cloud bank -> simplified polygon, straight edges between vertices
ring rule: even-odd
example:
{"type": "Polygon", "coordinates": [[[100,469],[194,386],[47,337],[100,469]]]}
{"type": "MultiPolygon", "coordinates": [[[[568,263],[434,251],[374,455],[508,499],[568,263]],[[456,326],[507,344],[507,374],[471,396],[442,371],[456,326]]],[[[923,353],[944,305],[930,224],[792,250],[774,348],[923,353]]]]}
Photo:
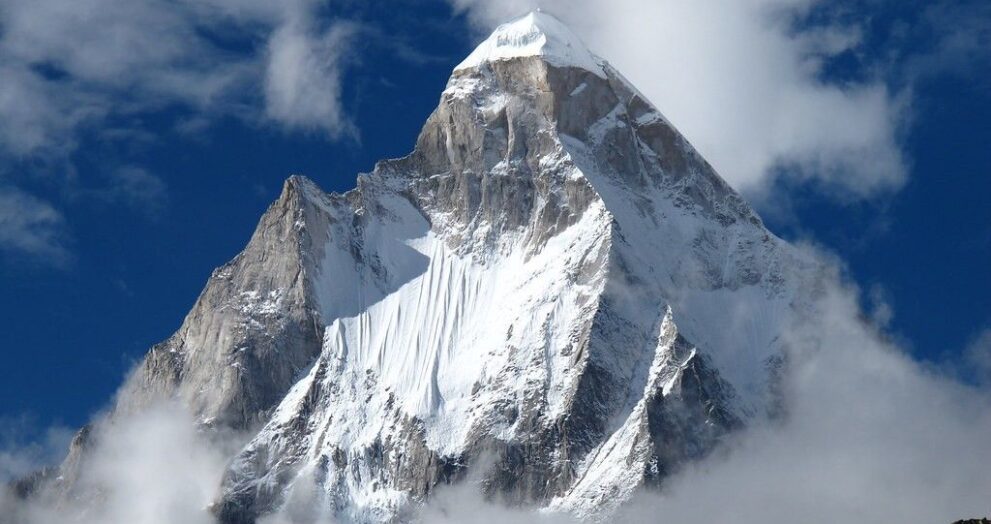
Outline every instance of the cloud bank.
{"type": "Polygon", "coordinates": [[[991,463],[991,396],[988,391],[970,387],[917,363],[863,321],[857,313],[856,289],[838,284],[827,290],[819,304],[820,319],[787,335],[791,346],[802,350],[793,352],[785,385],[789,413],[782,423],[753,427],[731,441],[725,449],[699,464],[693,465],[669,483],[664,494],[643,497],[626,512],[630,522],[646,514],[662,515],[671,522],[835,523],[850,522],[949,523],[959,518],[991,515],[991,479],[986,466],[991,463]]]}

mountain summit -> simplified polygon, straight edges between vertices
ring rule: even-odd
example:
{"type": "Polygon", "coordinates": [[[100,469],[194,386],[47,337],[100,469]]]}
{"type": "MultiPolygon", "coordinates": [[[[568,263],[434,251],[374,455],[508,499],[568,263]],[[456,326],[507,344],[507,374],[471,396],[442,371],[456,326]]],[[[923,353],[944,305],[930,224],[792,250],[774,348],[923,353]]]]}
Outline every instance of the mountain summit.
{"type": "MultiPolygon", "coordinates": [[[[588,517],[607,513],[641,487],[656,486],[685,463],[705,456],[727,434],[774,409],[777,369],[786,362],[784,328],[800,317],[815,289],[816,265],[775,236],[650,102],[554,17],[537,11],[500,27],[456,68],[409,156],[380,162],[346,194],[325,194],[310,180],[295,176],[263,217],[246,250],[215,272],[179,331],[153,349],[120,392],[114,413],[135,412],[159,397],[178,398],[195,413],[204,428],[249,430],[254,437],[232,457],[213,509],[222,522],[245,523],[273,513],[287,513],[300,523],[324,517],[363,523],[403,521],[441,485],[475,478],[488,497],[588,517]]],[[[72,471],[85,466],[85,451],[76,451],[62,468],[63,490],[74,491],[72,471]]]]}
{"type": "Polygon", "coordinates": [[[501,25],[462,62],[454,69],[457,71],[477,67],[485,62],[533,56],[538,56],[548,63],[558,67],[574,67],[593,72],[602,77],[606,77],[601,64],[602,60],[591,53],[577,35],[556,18],[541,11],[534,11],[513,21],[501,25]]]}

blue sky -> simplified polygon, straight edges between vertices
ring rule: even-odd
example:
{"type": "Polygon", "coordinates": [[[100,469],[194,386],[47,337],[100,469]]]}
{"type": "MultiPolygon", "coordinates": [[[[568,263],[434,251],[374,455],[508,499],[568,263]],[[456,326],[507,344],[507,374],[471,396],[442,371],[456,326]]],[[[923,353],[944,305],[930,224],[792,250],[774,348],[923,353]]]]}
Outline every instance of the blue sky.
{"type": "MultiPolygon", "coordinates": [[[[177,329],[212,270],[243,248],[259,218],[291,173],[307,174],[327,190],[346,191],[376,160],[407,154],[453,68],[494,23],[525,11],[533,2],[399,1],[368,8],[357,2],[288,1],[277,8],[256,0],[127,3],[111,0],[11,0],[0,14],[0,347],[0,421],[29,415],[39,429],[56,423],[78,427],[108,402],[123,376],[150,346],[177,329]]],[[[991,11],[983,2],[820,2],[809,0],[698,3],[636,0],[606,3],[584,0],[571,3],[542,2],[572,25],[591,47],[634,81],[758,209],[775,232],[793,241],[814,243],[835,254],[864,291],[864,312],[918,358],[941,365],[991,342],[991,204],[991,35],[991,11]]]]}

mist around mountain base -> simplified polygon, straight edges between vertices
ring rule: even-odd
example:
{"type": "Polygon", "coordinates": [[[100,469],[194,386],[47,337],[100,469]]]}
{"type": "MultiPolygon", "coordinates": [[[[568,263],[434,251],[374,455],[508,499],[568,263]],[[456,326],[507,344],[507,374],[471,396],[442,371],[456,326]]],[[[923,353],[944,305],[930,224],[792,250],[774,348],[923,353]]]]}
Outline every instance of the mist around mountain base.
{"type": "MultiPolygon", "coordinates": [[[[857,288],[837,277],[821,302],[823,315],[817,329],[787,334],[799,343],[786,382],[786,416],[737,432],[705,460],[690,465],[664,483],[660,491],[642,490],[610,520],[614,522],[708,523],[722,521],[769,524],[863,522],[940,523],[991,512],[991,445],[991,397],[987,390],[964,384],[940,370],[917,362],[866,321],[857,304],[857,288]]],[[[209,509],[231,448],[243,443],[244,436],[220,439],[203,431],[182,407],[165,403],[116,424],[83,475],[101,485],[101,499],[94,505],[54,507],[41,498],[26,503],[9,495],[1,501],[0,522],[35,524],[70,522],[119,524],[214,523],[209,509]]],[[[482,496],[480,486],[469,482],[439,487],[412,520],[429,524],[451,523],[478,524],[505,522],[554,523],[574,522],[571,516],[505,505],[482,496]]],[[[338,522],[329,517],[276,514],[259,521],[268,524],[307,522],[326,524],[338,522]]]]}

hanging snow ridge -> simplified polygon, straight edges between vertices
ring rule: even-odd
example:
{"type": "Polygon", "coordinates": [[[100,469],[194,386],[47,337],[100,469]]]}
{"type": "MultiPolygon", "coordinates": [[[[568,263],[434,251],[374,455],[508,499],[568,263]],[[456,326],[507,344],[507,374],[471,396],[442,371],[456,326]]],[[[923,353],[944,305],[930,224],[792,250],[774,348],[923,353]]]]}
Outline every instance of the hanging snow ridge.
{"type": "Polygon", "coordinates": [[[562,67],[577,67],[594,73],[602,78],[606,78],[601,59],[591,53],[577,35],[555,17],[538,10],[529,13],[515,20],[501,25],[463,61],[455,67],[455,71],[477,67],[483,63],[522,57],[538,56],[551,65],[562,67]]]}

